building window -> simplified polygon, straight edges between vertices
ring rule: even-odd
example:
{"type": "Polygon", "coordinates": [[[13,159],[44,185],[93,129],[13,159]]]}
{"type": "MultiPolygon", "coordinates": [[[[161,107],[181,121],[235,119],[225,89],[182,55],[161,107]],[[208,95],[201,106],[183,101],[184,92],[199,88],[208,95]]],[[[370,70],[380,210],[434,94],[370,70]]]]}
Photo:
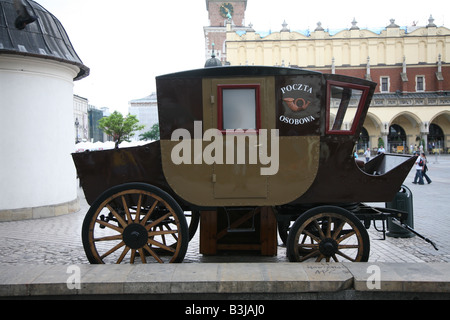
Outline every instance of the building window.
{"type": "Polygon", "coordinates": [[[385,93],[389,92],[389,88],[390,84],[389,77],[381,77],[380,80],[381,85],[380,92],[385,93]]]}
{"type": "Polygon", "coordinates": [[[259,84],[257,85],[249,84],[251,85],[218,85],[218,95],[219,99],[218,108],[218,129],[224,131],[228,129],[233,130],[239,129],[248,130],[259,130],[260,126],[260,88],[259,84]]]}
{"type": "Polygon", "coordinates": [[[423,76],[416,76],[416,92],[421,92],[425,91],[425,77],[423,76]]]}

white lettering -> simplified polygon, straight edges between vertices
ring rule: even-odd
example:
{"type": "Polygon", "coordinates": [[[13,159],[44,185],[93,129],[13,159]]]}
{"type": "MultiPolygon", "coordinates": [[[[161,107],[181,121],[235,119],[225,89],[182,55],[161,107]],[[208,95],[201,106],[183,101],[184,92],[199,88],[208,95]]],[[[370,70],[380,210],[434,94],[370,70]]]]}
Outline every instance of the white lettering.
{"type": "Polygon", "coordinates": [[[295,119],[287,117],[283,115],[281,115],[279,119],[281,122],[289,124],[298,125],[302,125],[313,121],[316,119],[312,116],[308,116],[303,118],[295,119]]]}
{"type": "Polygon", "coordinates": [[[369,290],[377,289],[381,289],[381,272],[380,267],[375,265],[372,265],[367,268],[367,273],[371,274],[368,278],[366,283],[369,290]]]}
{"type": "Polygon", "coordinates": [[[278,134],[279,134],[278,130],[271,130],[271,146],[270,157],[268,156],[267,141],[267,130],[260,130],[260,162],[265,165],[271,164],[269,168],[261,168],[261,175],[274,175],[278,172],[279,168],[279,138],[278,134]]]}
{"type": "Polygon", "coordinates": [[[205,131],[203,139],[205,141],[213,141],[207,146],[206,146],[203,152],[203,159],[207,165],[211,165],[215,163],[218,164],[223,164],[223,143],[222,134],[219,130],[215,129],[209,129],[205,131]]]}
{"type": "Polygon", "coordinates": [[[285,94],[286,92],[295,91],[301,91],[312,94],[313,93],[313,89],[311,86],[304,84],[297,83],[299,84],[288,85],[284,87],[281,88],[282,93],[285,94]]]}
{"type": "Polygon", "coordinates": [[[81,289],[81,272],[80,267],[75,265],[72,265],[67,267],[66,273],[70,274],[70,275],[67,279],[66,283],[69,290],[77,289],[81,289]]]}
{"type": "Polygon", "coordinates": [[[177,129],[172,132],[171,141],[180,141],[181,137],[181,142],[175,146],[172,150],[171,155],[172,160],[175,165],[186,164],[191,164],[191,145],[190,141],[191,137],[189,131],[186,129],[177,129]]]}
{"type": "MultiPolygon", "coordinates": [[[[248,144],[249,164],[257,164],[257,156],[258,136],[254,133],[248,133],[241,129],[236,130],[227,130],[226,139],[226,164],[246,164],[246,151],[245,153],[246,140],[248,140],[248,144]],[[237,151],[236,160],[234,153],[236,149],[237,151]],[[236,140],[237,144],[234,144],[236,140]]],[[[260,141],[262,138],[260,133],[260,135],[260,141]]],[[[260,132],[264,130],[262,129],[260,132]]]]}
{"type": "Polygon", "coordinates": [[[197,120],[194,124],[194,141],[192,142],[190,132],[185,129],[178,129],[174,130],[171,137],[171,141],[180,141],[172,148],[171,155],[171,159],[174,165],[187,164],[202,164],[203,162],[208,165],[217,164],[258,164],[258,157],[260,164],[270,166],[266,168],[260,168],[260,175],[274,175],[278,172],[279,166],[279,135],[277,129],[271,130],[270,139],[270,157],[268,147],[268,135],[266,129],[260,129],[258,134],[252,130],[227,130],[225,136],[217,129],[208,129],[202,136],[202,122],[197,120]],[[203,142],[212,142],[207,145],[203,148],[203,142]],[[192,143],[194,150],[194,154],[192,155],[192,143]],[[224,148],[226,153],[224,160],[224,148]],[[245,158],[248,152],[248,159],[245,158]],[[192,156],[195,157],[192,163],[192,156]]]}
{"type": "Polygon", "coordinates": [[[198,121],[195,121],[194,124],[194,164],[201,164],[202,162],[202,122],[198,121]]]}
{"type": "Polygon", "coordinates": [[[187,315],[212,315],[213,318],[217,317],[220,307],[205,307],[195,306],[195,304],[193,304],[192,307],[187,307],[185,313],[187,315]]]}
{"type": "Polygon", "coordinates": [[[245,317],[249,315],[253,315],[255,317],[264,314],[264,306],[262,305],[230,305],[229,312],[230,315],[239,315],[245,317]]]}

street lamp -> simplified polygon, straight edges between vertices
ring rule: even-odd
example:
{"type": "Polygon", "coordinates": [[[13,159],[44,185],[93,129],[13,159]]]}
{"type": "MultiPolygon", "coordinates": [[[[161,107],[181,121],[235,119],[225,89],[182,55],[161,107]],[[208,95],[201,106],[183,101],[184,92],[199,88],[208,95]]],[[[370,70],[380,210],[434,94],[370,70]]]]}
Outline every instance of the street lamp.
{"type": "Polygon", "coordinates": [[[78,136],[78,134],[79,122],[77,117],[75,122],[76,132],[76,143],[79,143],[78,136]]]}

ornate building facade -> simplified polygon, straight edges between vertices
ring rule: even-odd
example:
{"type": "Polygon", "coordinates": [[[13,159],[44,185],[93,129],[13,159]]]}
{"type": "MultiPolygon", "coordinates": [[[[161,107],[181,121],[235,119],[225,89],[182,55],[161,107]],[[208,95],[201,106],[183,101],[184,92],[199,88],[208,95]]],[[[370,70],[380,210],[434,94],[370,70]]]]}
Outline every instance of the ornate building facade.
{"type": "MultiPolygon", "coordinates": [[[[348,29],[336,31],[325,30],[319,21],[314,31],[291,31],[285,21],[279,32],[257,32],[250,26],[236,26],[235,19],[228,17],[222,21],[221,31],[225,34],[225,40],[221,54],[223,64],[234,65],[262,65],[296,67],[369,79],[379,83],[367,117],[358,147],[358,151],[368,147],[375,150],[381,142],[389,152],[410,152],[421,145],[431,152],[448,152],[450,145],[450,29],[435,25],[431,15],[426,26],[417,26],[401,27],[392,19],[386,27],[377,29],[360,29],[354,19],[348,29]]],[[[219,9],[211,7],[211,1],[206,1],[209,10],[220,10],[221,6],[232,5],[246,1],[214,2],[219,9]]],[[[211,39],[205,31],[206,44],[211,39]]],[[[245,13],[243,19],[240,14],[238,21],[245,21],[245,13]]]]}

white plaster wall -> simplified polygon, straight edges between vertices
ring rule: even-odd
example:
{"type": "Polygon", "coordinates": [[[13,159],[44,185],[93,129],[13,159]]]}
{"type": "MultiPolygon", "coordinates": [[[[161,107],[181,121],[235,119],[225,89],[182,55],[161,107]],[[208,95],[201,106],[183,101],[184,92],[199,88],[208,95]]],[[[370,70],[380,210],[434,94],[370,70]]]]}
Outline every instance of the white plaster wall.
{"type": "Polygon", "coordinates": [[[77,67],[50,60],[17,56],[0,55],[0,210],[27,208],[59,204],[77,199],[76,178],[75,170],[71,157],[74,147],[73,98],[73,79],[79,71],[77,67]]]}

